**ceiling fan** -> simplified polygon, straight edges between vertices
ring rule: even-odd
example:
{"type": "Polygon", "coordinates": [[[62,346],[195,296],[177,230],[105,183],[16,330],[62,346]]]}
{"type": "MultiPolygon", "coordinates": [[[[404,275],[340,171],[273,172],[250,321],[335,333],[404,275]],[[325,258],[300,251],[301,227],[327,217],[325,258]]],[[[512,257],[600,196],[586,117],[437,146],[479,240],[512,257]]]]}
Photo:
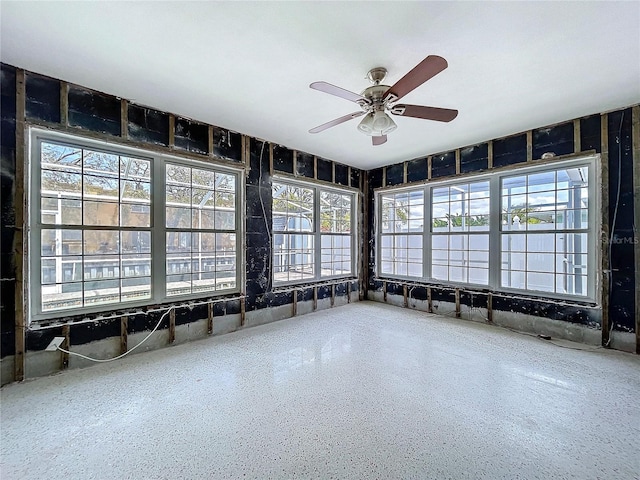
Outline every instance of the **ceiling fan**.
{"type": "Polygon", "coordinates": [[[416,105],[398,104],[394,103],[410,92],[448,67],[447,61],[442,57],[429,55],[391,87],[381,84],[388,71],[382,67],[373,68],[368,72],[367,77],[373,85],[365,89],[359,94],[344,89],[322,81],[311,83],[310,88],[343,98],[356,103],[361,107],[361,111],[348,114],[313,128],[308,132],[314,134],[358,117],[365,116],[357,127],[359,131],[372,137],[373,146],[384,144],[387,140],[387,134],[396,129],[396,125],[387,112],[394,115],[446,122],[452,121],[458,114],[457,110],[416,105]]]}

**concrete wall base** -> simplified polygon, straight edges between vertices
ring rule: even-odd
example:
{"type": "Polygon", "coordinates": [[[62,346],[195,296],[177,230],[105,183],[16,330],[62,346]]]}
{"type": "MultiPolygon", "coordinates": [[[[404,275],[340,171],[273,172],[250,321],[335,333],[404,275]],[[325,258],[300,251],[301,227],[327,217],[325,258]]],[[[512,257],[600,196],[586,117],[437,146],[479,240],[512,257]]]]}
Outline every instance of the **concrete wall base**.
{"type": "MultiPolygon", "coordinates": [[[[142,345],[130,353],[133,355],[169,346],[207,338],[207,319],[202,319],[175,327],[175,343],[169,345],[169,332],[166,328],[157,331],[142,345]]],[[[54,374],[62,370],[62,352],[29,351],[26,353],[25,380],[54,374]]],[[[117,357],[120,353],[120,337],[113,337],[80,345],[72,345],[70,350],[92,358],[105,359],[117,357]]],[[[281,306],[245,312],[245,328],[261,325],[292,317],[294,307],[290,304],[281,306]]],[[[221,335],[241,329],[241,314],[233,314],[213,318],[213,336],[221,335]]],[[[0,359],[0,381],[2,386],[14,381],[14,356],[8,356],[0,359]]],[[[96,363],[70,354],[68,369],[87,367],[96,363]]],[[[128,349],[136,346],[148,335],[149,331],[128,334],[128,349]]],[[[297,316],[313,312],[313,301],[297,302],[297,316]]],[[[321,310],[331,308],[331,302],[329,298],[318,300],[317,310],[321,310]]],[[[334,308],[348,303],[346,296],[335,297],[334,308]]],[[[351,302],[358,301],[357,295],[351,295],[351,302]]]]}
{"type": "MultiPolygon", "coordinates": [[[[567,340],[594,346],[601,345],[602,334],[601,330],[583,325],[512,312],[497,311],[493,310],[493,324],[498,326],[536,335],[547,335],[553,338],[567,340]]],[[[635,333],[612,331],[610,348],[631,353],[635,352],[635,333]]],[[[471,308],[461,304],[460,319],[484,323],[488,323],[486,308],[477,307],[471,308]]],[[[388,294],[385,303],[383,291],[368,291],[366,296],[369,300],[401,307],[404,307],[404,296],[388,294]]],[[[455,318],[455,304],[449,302],[433,301],[433,313],[455,318]]],[[[428,302],[408,298],[408,308],[428,312],[428,302]]]]}

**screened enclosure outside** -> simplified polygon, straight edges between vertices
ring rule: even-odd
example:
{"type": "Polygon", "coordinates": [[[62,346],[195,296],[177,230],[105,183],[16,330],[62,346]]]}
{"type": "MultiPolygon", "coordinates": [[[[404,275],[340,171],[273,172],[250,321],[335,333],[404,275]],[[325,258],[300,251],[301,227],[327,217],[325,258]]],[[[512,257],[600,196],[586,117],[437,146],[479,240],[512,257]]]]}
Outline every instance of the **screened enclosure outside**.
{"type": "Polygon", "coordinates": [[[272,186],[273,206],[272,226],[273,242],[273,267],[274,283],[294,283],[334,277],[349,276],[353,274],[353,220],[354,196],[351,192],[324,188],[314,185],[293,182],[275,181],[272,186]]]}
{"type": "Polygon", "coordinates": [[[121,152],[80,139],[50,134],[41,137],[34,133],[31,166],[30,242],[41,255],[31,256],[30,295],[33,316],[46,315],[61,311],[95,311],[106,305],[161,301],[164,297],[237,288],[237,224],[236,173],[169,163],[164,158],[127,149],[121,152]],[[166,251],[157,249],[166,242],[166,251]],[[166,195],[153,193],[165,191],[166,195]]]}

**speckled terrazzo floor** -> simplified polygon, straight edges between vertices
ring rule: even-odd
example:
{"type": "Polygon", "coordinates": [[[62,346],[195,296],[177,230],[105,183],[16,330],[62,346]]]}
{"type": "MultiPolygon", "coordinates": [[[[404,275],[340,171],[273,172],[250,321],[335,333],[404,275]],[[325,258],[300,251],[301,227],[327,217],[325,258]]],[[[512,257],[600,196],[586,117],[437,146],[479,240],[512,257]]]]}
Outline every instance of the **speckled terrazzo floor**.
{"type": "Polygon", "coordinates": [[[506,330],[365,301],[226,335],[125,358],[121,361],[4,387],[1,392],[1,479],[304,478],[534,479],[571,478],[634,479],[640,475],[640,357],[613,351],[574,351],[506,330]]]}

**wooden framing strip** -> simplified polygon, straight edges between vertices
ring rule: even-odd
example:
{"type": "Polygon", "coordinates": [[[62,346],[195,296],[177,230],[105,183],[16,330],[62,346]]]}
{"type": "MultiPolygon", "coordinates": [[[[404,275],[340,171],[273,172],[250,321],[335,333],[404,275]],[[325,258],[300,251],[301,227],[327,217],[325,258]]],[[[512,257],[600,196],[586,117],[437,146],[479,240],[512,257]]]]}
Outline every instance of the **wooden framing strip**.
{"type": "Polygon", "coordinates": [[[492,293],[488,293],[487,298],[487,320],[489,323],[493,323],[493,307],[492,305],[493,297],[492,293]]]}
{"type": "Polygon", "coordinates": [[[241,327],[244,327],[246,324],[246,301],[244,297],[243,296],[240,300],[240,308],[241,322],[241,327]]]}
{"type": "Polygon", "coordinates": [[[208,130],[208,152],[209,156],[213,157],[214,153],[214,127],[211,125],[209,125],[208,130]]]}
{"type": "Polygon", "coordinates": [[[527,144],[526,151],[526,162],[528,163],[532,161],[533,159],[533,139],[532,130],[528,130],[526,133],[526,140],[527,144]]]}
{"type": "Polygon", "coordinates": [[[347,295],[347,303],[351,303],[351,282],[348,281],[345,283],[347,295]]]}
{"type": "Polygon", "coordinates": [[[382,169],[382,187],[386,187],[387,186],[386,182],[387,174],[387,166],[384,166],[382,169]]]}
{"type": "Polygon", "coordinates": [[[292,155],[292,164],[293,174],[294,176],[298,176],[298,172],[297,163],[298,152],[297,150],[293,150],[292,155]]]}
{"type": "Polygon", "coordinates": [[[602,287],[602,346],[608,346],[610,342],[609,332],[610,328],[609,310],[610,296],[610,287],[611,276],[609,252],[611,237],[610,239],[609,220],[609,182],[608,127],[608,114],[601,114],[601,204],[602,226],[602,236],[600,244],[602,246],[601,259],[602,263],[601,268],[602,275],[601,279],[602,287]]]}
{"type": "Polygon", "coordinates": [[[461,316],[460,292],[460,291],[459,287],[458,289],[457,287],[455,290],[455,312],[456,318],[460,318],[461,316]]]}
{"type": "Polygon", "coordinates": [[[69,83],[60,81],[60,120],[61,124],[65,127],[69,125],[68,105],[68,101],[69,83]]]}
{"type": "Polygon", "coordinates": [[[581,152],[581,134],[580,119],[578,118],[579,119],[574,119],[573,124],[573,131],[574,149],[574,153],[578,153],[581,152]]]}
{"type": "Polygon", "coordinates": [[[455,150],[455,172],[458,176],[461,172],[461,152],[459,148],[455,150]]]}
{"type": "Polygon", "coordinates": [[[213,334],[214,322],[214,306],[213,302],[209,302],[207,305],[207,332],[209,335],[213,334]]]}
{"type": "Polygon", "coordinates": [[[317,310],[318,302],[318,291],[317,286],[314,286],[313,289],[313,309],[314,311],[317,310]]]}
{"type": "Polygon", "coordinates": [[[331,287],[331,297],[330,306],[333,307],[334,307],[335,303],[335,284],[332,284],[331,287]]]}
{"type": "Polygon", "coordinates": [[[369,214],[368,210],[369,200],[368,173],[361,171],[359,177],[359,187],[361,194],[359,205],[361,215],[359,217],[359,232],[362,244],[365,246],[358,257],[360,266],[358,274],[359,282],[359,300],[362,301],[367,298],[369,285],[369,233],[370,235],[368,224],[369,214]]]}
{"type": "MultiPolygon", "coordinates": [[[[62,335],[64,336],[64,340],[62,344],[62,348],[66,350],[70,350],[70,326],[71,325],[67,324],[62,326],[62,335]]],[[[69,354],[66,352],[61,352],[61,369],[64,370],[69,367],[69,354]]]]}
{"type": "Polygon", "coordinates": [[[316,181],[318,179],[317,170],[317,156],[314,156],[313,159],[313,163],[314,173],[313,177],[316,181]]]}
{"type": "Polygon", "coordinates": [[[491,140],[487,142],[488,146],[488,169],[494,168],[493,167],[493,141],[491,140]]]}
{"type": "Polygon", "coordinates": [[[428,313],[433,313],[432,291],[431,287],[427,287],[427,299],[428,313]]]}
{"type": "Polygon", "coordinates": [[[175,308],[172,308],[170,312],[169,319],[169,343],[172,344],[175,342],[175,308]]]}
{"type": "Polygon", "coordinates": [[[403,163],[403,184],[406,184],[408,180],[408,162],[406,161],[404,162],[403,163]]]}
{"type": "MultiPolygon", "coordinates": [[[[270,143],[269,146],[269,172],[272,177],[274,173],[274,147],[272,143],[270,143]]],[[[296,151],[293,151],[293,154],[294,162],[295,164],[296,151]]],[[[294,167],[294,171],[295,173],[295,169],[294,167]]]]}
{"type": "Polygon", "coordinates": [[[175,116],[171,113],[169,116],[169,137],[168,141],[169,145],[168,144],[169,148],[174,148],[175,146],[175,116]]]}
{"type": "Polygon", "coordinates": [[[25,369],[25,355],[26,315],[24,297],[24,233],[26,197],[25,192],[26,137],[25,112],[25,100],[26,96],[25,83],[25,72],[21,69],[16,69],[16,127],[15,176],[14,204],[15,208],[15,224],[13,244],[13,249],[15,268],[15,330],[14,381],[24,381],[25,369]]]}
{"type": "Polygon", "coordinates": [[[125,315],[121,317],[120,346],[120,354],[125,354],[128,350],[128,317],[129,316],[125,315]]]}
{"type": "Polygon", "coordinates": [[[245,165],[246,171],[246,175],[248,176],[250,169],[250,158],[248,150],[248,146],[249,142],[247,135],[241,135],[241,162],[245,165]]]}
{"type": "Polygon", "coordinates": [[[298,292],[297,290],[293,290],[292,295],[293,295],[292,308],[292,315],[293,317],[297,316],[297,308],[298,292]]]}
{"type": "Polygon", "coordinates": [[[349,187],[351,187],[351,183],[352,171],[351,166],[347,166],[347,176],[348,174],[347,185],[349,187]]]}
{"type": "Polygon", "coordinates": [[[427,158],[427,179],[430,180],[431,180],[432,176],[432,157],[430,154],[427,158]]]}
{"type": "Polygon", "coordinates": [[[409,304],[408,303],[408,287],[407,285],[403,285],[403,302],[404,308],[408,308],[409,304]]]}
{"type": "Polygon", "coordinates": [[[332,180],[331,180],[334,185],[336,183],[335,178],[335,171],[336,163],[332,161],[331,162],[332,180]]]}
{"type": "Polygon", "coordinates": [[[640,106],[637,105],[632,108],[632,145],[634,202],[634,221],[636,228],[634,241],[635,263],[635,270],[636,274],[635,283],[635,325],[636,347],[636,354],[640,354],[640,278],[638,277],[640,270],[640,235],[637,229],[640,228],[640,106]]]}
{"type": "Polygon", "coordinates": [[[124,139],[128,139],[128,101],[125,99],[121,99],[121,137],[124,139]]]}
{"type": "Polygon", "coordinates": [[[386,304],[387,301],[387,281],[383,281],[383,299],[386,304]]]}

